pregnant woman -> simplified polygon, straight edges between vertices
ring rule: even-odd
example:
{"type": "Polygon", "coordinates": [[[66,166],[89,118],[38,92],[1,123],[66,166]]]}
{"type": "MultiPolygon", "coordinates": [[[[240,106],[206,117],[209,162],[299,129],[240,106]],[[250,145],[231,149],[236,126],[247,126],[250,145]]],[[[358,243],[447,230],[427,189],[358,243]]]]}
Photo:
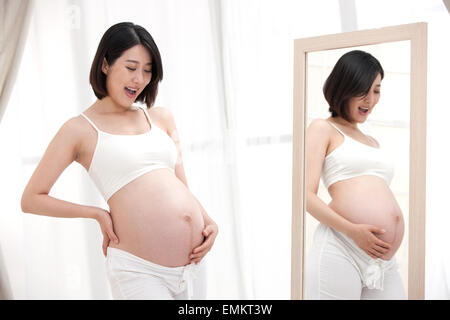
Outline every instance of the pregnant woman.
{"type": "Polygon", "coordinates": [[[306,299],[405,299],[405,293],[394,256],[402,241],[404,230],[404,223],[401,210],[389,187],[393,174],[393,165],[389,157],[385,154],[376,140],[360,131],[357,125],[365,122],[380,98],[381,82],[385,74],[378,60],[368,53],[356,50],[345,54],[339,59],[325,83],[323,89],[325,97],[330,107],[331,116],[327,119],[314,119],[307,129],[306,141],[307,189],[307,211],[321,223],[315,231],[313,244],[306,261],[305,273],[306,299]],[[328,205],[317,196],[320,177],[333,200],[328,205]]]}
{"type": "Polygon", "coordinates": [[[156,97],[158,85],[163,75],[160,53],[150,34],[140,26],[125,22],[110,27],[102,37],[91,68],[90,83],[98,100],[81,114],[65,122],[51,142],[24,191],[21,203],[23,212],[49,216],[73,218],[78,217],[95,219],[99,223],[103,236],[103,252],[106,257],[106,268],[114,299],[204,299],[206,290],[205,267],[202,259],[211,248],[218,233],[218,228],[192,193],[188,189],[182,161],[177,131],[173,117],[166,108],[152,107],[156,97]],[[109,212],[97,207],[79,205],[49,196],[50,190],[59,176],[74,160],[84,167],[109,205],[109,212]],[[147,107],[135,106],[135,102],[145,103],[147,107]]]}

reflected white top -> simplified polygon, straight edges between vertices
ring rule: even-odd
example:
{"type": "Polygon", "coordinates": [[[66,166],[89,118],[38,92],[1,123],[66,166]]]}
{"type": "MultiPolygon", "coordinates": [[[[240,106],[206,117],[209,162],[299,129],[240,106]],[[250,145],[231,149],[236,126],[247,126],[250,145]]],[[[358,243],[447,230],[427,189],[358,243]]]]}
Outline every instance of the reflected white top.
{"type": "Polygon", "coordinates": [[[344,142],[331,152],[325,159],[322,171],[321,177],[324,184],[327,189],[336,182],[364,175],[372,175],[380,177],[384,179],[389,186],[394,173],[394,167],[392,159],[385,154],[380,148],[371,147],[352,138],[343,133],[340,129],[329,121],[326,121],[344,136],[344,142]]]}

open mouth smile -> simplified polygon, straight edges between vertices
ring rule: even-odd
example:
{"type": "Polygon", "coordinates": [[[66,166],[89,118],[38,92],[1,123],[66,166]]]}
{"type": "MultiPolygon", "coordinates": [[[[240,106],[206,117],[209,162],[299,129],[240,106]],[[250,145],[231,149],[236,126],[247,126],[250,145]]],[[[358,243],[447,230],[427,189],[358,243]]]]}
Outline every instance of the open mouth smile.
{"type": "Polygon", "coordinates": [[[136,96],[138,89],[131,88],[129,87],[125,87],[125,92],[128,97],[132,98],[136,97],[136,96]]]}
{"type": "Polygon", "coordinates": [[[358,107],[358,109],[359,113],[363,115],[367,115],[369,110],[369,108],[362,107],[358,107]]]}

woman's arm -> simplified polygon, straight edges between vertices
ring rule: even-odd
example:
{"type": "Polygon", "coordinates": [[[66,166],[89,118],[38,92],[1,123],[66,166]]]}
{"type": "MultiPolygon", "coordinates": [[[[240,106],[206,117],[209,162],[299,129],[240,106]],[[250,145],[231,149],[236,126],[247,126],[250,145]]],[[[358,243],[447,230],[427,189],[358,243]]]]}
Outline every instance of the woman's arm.
{"type": "Polygon", "coordinates": [[[49,195],[50,190],[60,175],[77,157],[78,144],[79,144],[76,126],[74,119],[70,119],[61,127],[52,140],[36,168],[24,190],[21,201],[22,212],[55,217],[80,218],[95,218],[95,211],[86,206],[82,206],[69,202],[59,200],[49,195]]]}
{"type": "Polygon", "coordinates": [[[330,137],[332,133],[332,129],[330,125],[326,123],[326,120],[318,119],[311,122],[307,130],[306,137],[306,209],[311,215],[322,223],[346,235],[354,240],[356,244],[368,254],[374,258],[381,257],[388,251],[390,245],[376,237],[373,233],[383,233],[383,230],[371,225],[355,224],[349,221],[334,211],[324,202],[317,196],[321,173],[330,141],[330,137]]]}
{"type": "MultiPolygon", "coordinates": [[[[196,197],[192,194],[193,197],[196,201],[201,211],[205,225],[205,226],[202,232],[205,238],[202,244],[194,249],[190,257],[192,262],[197,263],[203,258],[213,245],[218,232],[218,226],[209,216],[206,211],[196,197]]],[[[167,134],[172,138],[177,148],[178,153],[175,168],[175,175],[188,187],[187,181],[183,164],[179,137],[174,118],[170,111],[165,108],[156,108],[153,110],[159,114],[159,119],[162,119],[165,125],[167,134]]]]}
{"type": "Polygon", "coordinates": [[[325,121],[327,120],[317,119],[311,122],[306,132],[306,210],[315,218],[324,224],[349,236],[349,234],[352,227],[352,223],[334,211],[324,202],[317,196],[322,169],[329,143],[330,127],[325,121]]]}
{"type": "Polygon", "coordinates": [[[113,240],[118,241],[117,236],[113,233],[112,223],[108,212],[100,208],[89,206],[81,205],[55,198],[49,195],[50,190],[63,171],[77,158],[80,141],[80,134],[79,125],[76,118],[72,118],[63,124],[50,143],[48,147],[25,188],[21,200],[21,207],[23,212],[54,217],[67,218],[89,218],[97,220],[100,224],[103,234],[113,240]]]}

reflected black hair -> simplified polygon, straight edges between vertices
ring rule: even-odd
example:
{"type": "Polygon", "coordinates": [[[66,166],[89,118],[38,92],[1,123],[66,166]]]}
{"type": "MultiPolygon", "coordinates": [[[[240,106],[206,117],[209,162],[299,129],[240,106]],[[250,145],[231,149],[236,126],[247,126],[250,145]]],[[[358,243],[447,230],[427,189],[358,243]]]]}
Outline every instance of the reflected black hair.
{"type": "Polygon", "coordinates": [[[148,50],[152,60],[152,65],[151,69],[152,75],[150,83],[144,89],[136,99],[136,101],[145,103],[149,109],[152,106],[156,98],[159,83],[163,77],[162,62],[158,48],[149,32],[144,28],[129,22],[123,22],[114,25],[109,28],[102,37],[92,64],[90,72],[90,83],[97,98],[100,99],[108,95],[106,84],[106,76],[102,71],[102,65],[104,58],[110,66],[127,50],[136,45],[142,45],[148,50]]]}
{"type": "Polygon", "coordinates": [[[337,62],[324,84],[323,89],[324,96],[329,105],[329,109],[332,117],[341,117],[348,121],[351,121],[348,110],[348,103],[351,98],[365,96],[369,91],[377,75],[380,74],[382,80],[384,76],[384,71],[379,61],[369,53],[359,50],[353,50],[343,55],[337,62]]]}

